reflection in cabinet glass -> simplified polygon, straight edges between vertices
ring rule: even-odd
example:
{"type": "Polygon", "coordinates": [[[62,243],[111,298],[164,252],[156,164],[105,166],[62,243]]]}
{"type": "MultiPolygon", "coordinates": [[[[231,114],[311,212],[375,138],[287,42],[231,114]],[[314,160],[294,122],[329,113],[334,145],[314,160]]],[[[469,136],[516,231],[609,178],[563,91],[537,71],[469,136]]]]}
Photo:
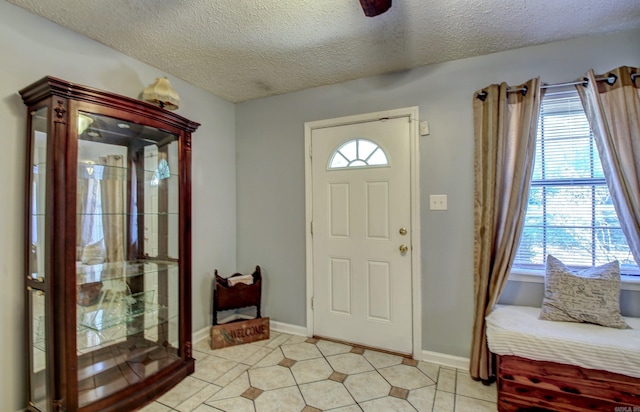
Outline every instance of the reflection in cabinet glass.
{"type": "Polygon", "coordinates": [[[48,411],[47,407],[46,356],[45,331],[44,292],[32,289],[29,293],[29,305],[31,308],[31,325],[33,344],[29,353],[31,356],[31,367],[29,371],[30,379],[32,383],[30,389],[30,396],[33,403],[43,411],[48,411]]]}
{"type": "Polygon", "coordinates": [[[48,77],[19,92],[29,109],[28,172],[25,267],[27,346],[29,372],[28,409],[34,411],[114,411],[131,410],[152,400],[195,370],[191,350],[191,288],[190,191],[191,134],[200,125],[148,103],[48,77]]]}
{"type": "Polygon", "coordinates": [[[28,234],[30,241],[30,253],[28,263],[29,273],[32,278],[37,280],[44,281],[45,274],[44,255],[44,234],[46,175],[47,138],[46,127],[46,119],[47,107],[43,107],[31,113],[32,141],[31,160],[30,165],[31,169],[31,188],[29,186],[31,202],[30,216],[31,220],[31,229],[28,234]],[[38,255],[38,249],[41,253],[38,255]]]}

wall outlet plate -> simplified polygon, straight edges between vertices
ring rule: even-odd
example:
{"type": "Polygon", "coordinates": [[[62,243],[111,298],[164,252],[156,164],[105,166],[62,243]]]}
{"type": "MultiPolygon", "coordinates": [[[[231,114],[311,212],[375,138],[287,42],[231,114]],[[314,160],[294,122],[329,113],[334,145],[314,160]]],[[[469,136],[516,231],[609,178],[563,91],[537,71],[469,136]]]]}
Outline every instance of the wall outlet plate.
{"type": "Polygon", "coordinates": [[[430,210],[447,210],[447,195],[430,195],[430,210]]]}

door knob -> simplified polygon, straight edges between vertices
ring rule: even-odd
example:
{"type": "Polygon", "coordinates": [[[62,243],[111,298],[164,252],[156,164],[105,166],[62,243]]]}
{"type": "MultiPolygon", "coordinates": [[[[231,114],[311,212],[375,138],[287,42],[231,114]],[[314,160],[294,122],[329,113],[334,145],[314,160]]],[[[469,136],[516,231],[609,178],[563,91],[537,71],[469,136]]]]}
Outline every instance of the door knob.
{"type": "Polygon", "coordinates": [[[408,246],[403,244],[404,245],[400,245],[399,249],[402,254],[404,254],[408,252],[408,246]]]}
{"type": "Polygon", "coordinates": [[[407,234],[407,229],[403,227],[399,229],[399,234],[404,236],[405,235],[407,234]]]}

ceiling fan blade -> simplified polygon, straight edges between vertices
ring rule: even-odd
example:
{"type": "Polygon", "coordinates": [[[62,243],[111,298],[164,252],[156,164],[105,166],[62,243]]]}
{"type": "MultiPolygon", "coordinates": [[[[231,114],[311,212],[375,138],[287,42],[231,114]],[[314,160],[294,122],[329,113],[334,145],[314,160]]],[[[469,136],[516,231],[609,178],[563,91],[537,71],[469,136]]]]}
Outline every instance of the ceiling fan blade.
{"type": "Polygon", "coordinates": [[[387,11],[391,6],[393,0],[359,0],[363,10],[366,16],[371,17],[379,15],[387,11]]]}

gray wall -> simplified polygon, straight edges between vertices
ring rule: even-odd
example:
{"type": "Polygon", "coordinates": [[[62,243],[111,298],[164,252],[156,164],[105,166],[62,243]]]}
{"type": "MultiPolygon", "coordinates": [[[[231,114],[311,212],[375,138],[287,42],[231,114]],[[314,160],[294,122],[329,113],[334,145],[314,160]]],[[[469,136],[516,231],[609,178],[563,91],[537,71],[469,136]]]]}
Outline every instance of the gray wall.
{"type": "MultiPolygon", "coordinates": [[[[111,91],[134,98],[157,77],[165,74],[151,67],[0,0],[0,124],[2,128],[0,158],[0,278],[0,369],[3,375],[0,387],[0,411],[24,410],[25,404],[23,348],[23,247],[25,144],[26,109],[17,93],[18,90],[47,75],[111,91]]],[[[176,113],[203,124],[192,137],[193,161],[193,301],[193,331],[207,327],[210,323],[210,285],[214,267],[227,271],[235,270],[236,261],[235,148],[235,105],[170,76],[173,87],[180,93],[182,106],[176,113]]]]}
{"type": "MultiPolygon", "coordinates": [[[[473,149],[471,99],[474,91],[489,84],[504,81],[515,84],[536,76],[549,83],[574,80],[590,67],[599,72],[624,64],[640,65],[637,43],[640,30],[546,45],[426,67],[397,74],[368,78],[234,105],[170,76],[183,102],[177,113],[203,124],[193,137],[193,331],[208,327],[210,318],[210,281],[215,267],[225,274],[250,270],[259,263],[267,277],[264,295],[265,314],[276,321],[305,326],[304,122],[415,105],[419,106],[421,119],[430,121],[431,135],[421,138],[423,349],[468,357],[472,311],[472,243],[473,149]],[[431,213],[426,206],[429,194],[448,194],[449,211],[431,213]]],[[[3,60],[0,81],[0,123],[2,127],[0,158],[0,267],[0,369],[4,374],[0,390],[0,410],[24,409],[23,317],[22,234],[26,111],[16,91],[47,74],[52,76],[134,97],[156,77],[166,75],[160,71],[0,0],[0,54],[3,60]]],[[[504,298],[518,304],[540,304],[541,285],[510,282],[504,298]]],[[[640,315],[639,296],[634,292],[623,292],[623,309],[640,315]]]]}
{"type": "MultiPolygon", "coordinates": [[[[590,67],[599,73],[621,65],[640,65],[639,30],[610,35],[582,38],[424,67],[399,73],[362,79],[238,104],[236,112],[238,239],[238,267],[246,272],[256,264],[263,265],[266,276],[265,314],[278,321],[301,326],[306,326],[305,285],[304,122],[410,106],[420,106],[420,120],[429,120],[431,134],[420,139],[421,170],[422,290],[422,349],[464,357],[469,357],[473,309],[473,141],[472,100],[474,92],[487,85],[504,81],[515,85],[538,75],[546,83],[571,81],[581,77],[590,67]],[[429,194],[448,194],[448,211],[428,211],[429,194]]],[[[505,300],[517,304],[541,305],[541,284],[510,282],[505,300]]],[[[638,292],[625,292],[623,306],[627,315],[632,308],[640,316],[638,292]]]]}

